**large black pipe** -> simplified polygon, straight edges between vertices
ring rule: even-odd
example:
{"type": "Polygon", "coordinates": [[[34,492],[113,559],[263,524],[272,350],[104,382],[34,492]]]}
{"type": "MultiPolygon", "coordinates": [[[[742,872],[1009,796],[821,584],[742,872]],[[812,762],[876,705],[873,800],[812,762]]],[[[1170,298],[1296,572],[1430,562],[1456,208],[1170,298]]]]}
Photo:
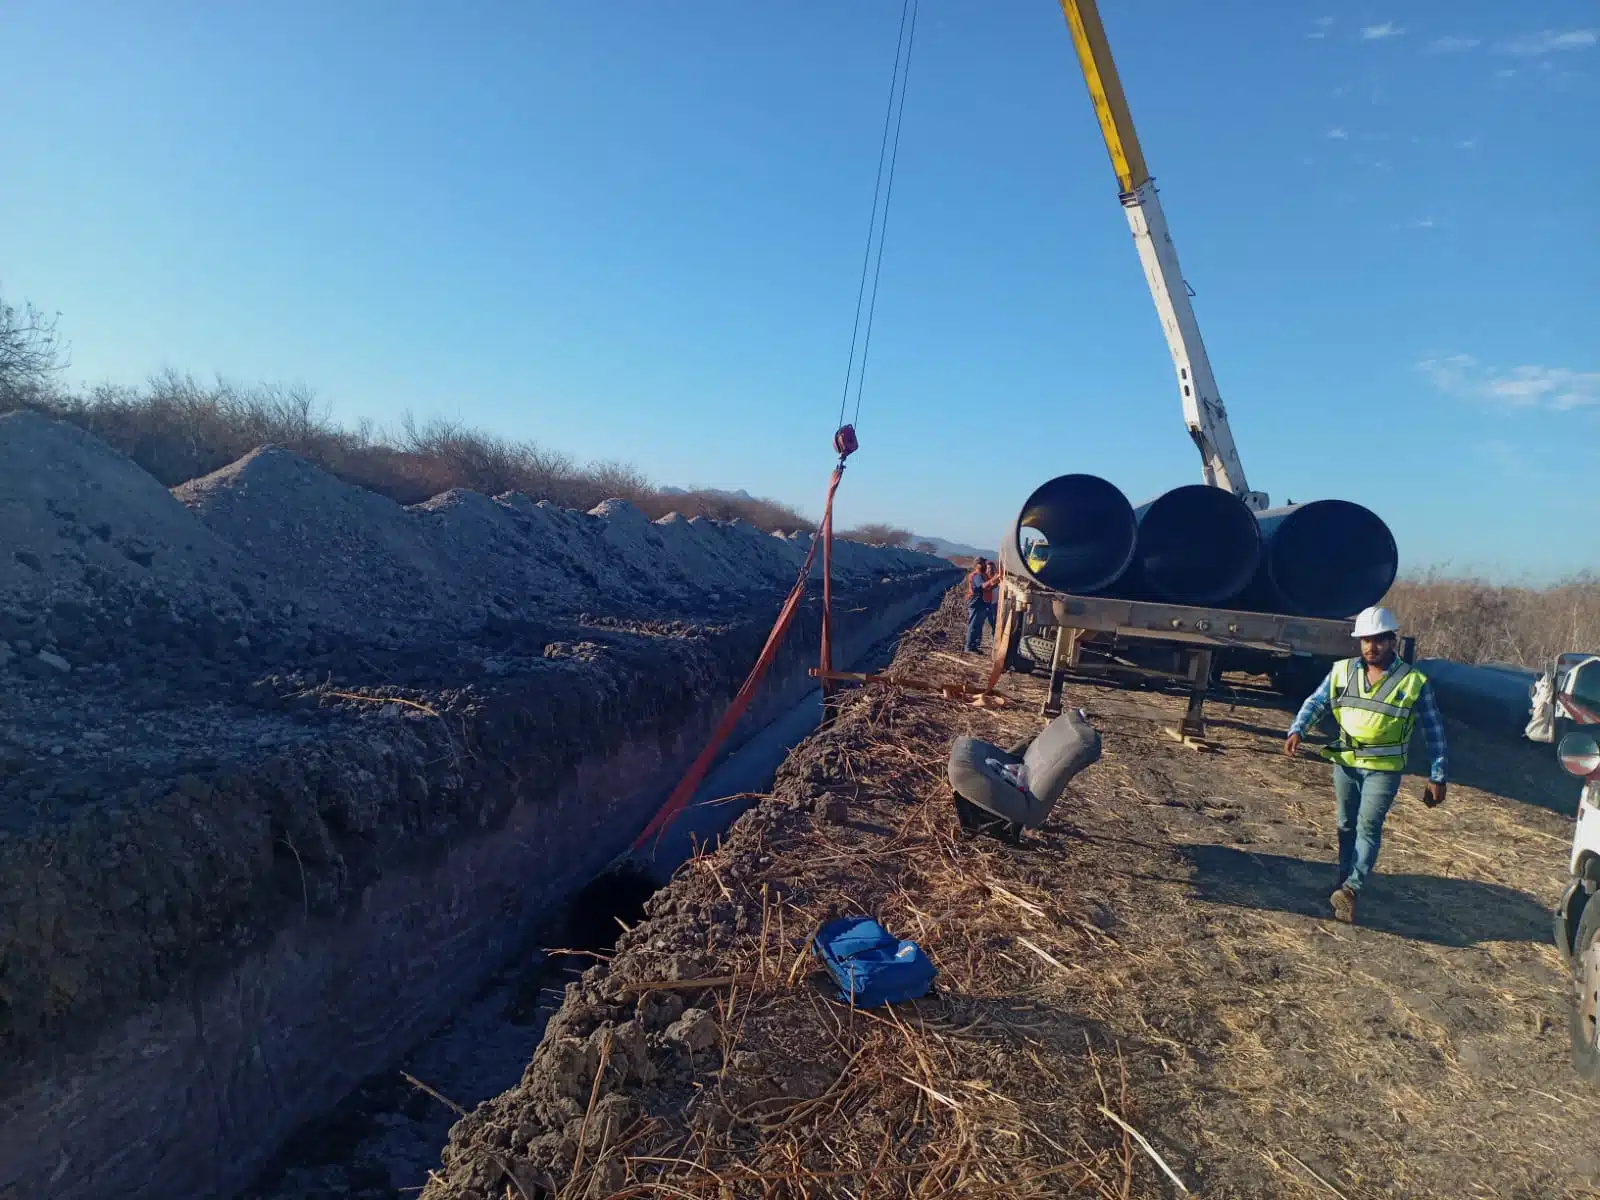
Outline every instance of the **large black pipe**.
{"type": "Polygon", "coordinates": [[[1540,673],[1512,666],[1492,665],[1469,665],[1441,659],[1421,659],[1416,664],[1428,678],[1442,704],[1452,717],[1477,727],[1497,731],[1508,736],[1521,736],[1531,716],[1532,689],[1540,673]]]}
{"type": "Polygon", "coordinates": [[[1010,573],[1030,575],[1046,587],[1082,595],[1108,591],[1126,572],[1134,558],[1137,527],[1132,507],[1120,489],[1095,475],[1069,474],[1050,479],[1029,496],[1002,546],[1002,564],[1010,573]],[[1048,560],[1034,570],[1024,558],[1020,535],[1027,528],[1042,536],[1048,547],[1048,560]]]}
{"type": "Polygon", "coordinates": [[[1220,605],[1243,592],[1256,574],[1261,557],[1262,531],[1249,507],[1233,493],[1214,486],[1195,484],[1178,487],[1135,509],[1138,528],[1134,569],[1124,587],[1131,593],[1180,604],[1220,605]]]}
{"type": "Polygon", "coordinates": [[[1398,570],[1398,548],[1388,527],[1375,513],[1356,503],[1339,500],[1322,500],[1267,511],[1257,515],[1263,540],[1262,561],[1249,595],[1249,605],[1266,610],[1320,618],[1343,619],[1379,602],[1392,585],[1398,570]]]}

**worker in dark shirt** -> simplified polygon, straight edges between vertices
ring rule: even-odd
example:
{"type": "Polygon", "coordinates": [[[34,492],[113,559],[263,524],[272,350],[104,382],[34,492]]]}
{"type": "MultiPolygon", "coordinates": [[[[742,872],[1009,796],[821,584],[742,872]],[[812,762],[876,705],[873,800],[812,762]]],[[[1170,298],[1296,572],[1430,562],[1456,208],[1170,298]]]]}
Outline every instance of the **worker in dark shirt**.
{"type": "Polygon", "coordinates": [[[975,654],[980,649],[984,625],[988,625],[992,631],[995,624],[995,595],[999,577],[999,570],[985,558],[979,556],[967,578],[967,628],[965,649],[975,654]]]}

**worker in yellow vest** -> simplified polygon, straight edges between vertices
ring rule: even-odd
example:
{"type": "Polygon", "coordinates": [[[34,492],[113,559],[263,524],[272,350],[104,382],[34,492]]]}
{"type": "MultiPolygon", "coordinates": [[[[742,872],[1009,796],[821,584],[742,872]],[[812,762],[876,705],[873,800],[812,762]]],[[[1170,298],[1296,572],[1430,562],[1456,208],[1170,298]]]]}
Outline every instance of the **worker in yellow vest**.
{"type": "Polygon", "coordinates": [[[1430,808],[1444,802],[1446,791],[1446,744],[1442,717],[1427,676],[1398,657],[1398,620],[1387,607],[1366,608],[1356,619],[1353,634],[1359,640],[1360,656],[1336,663],[1319,688],[1304,702],[1288,732],[1284,753],[1296,756],[1304,733],[1330,708],[1340,731],[1337,739],[1320,753],[1333,764],[1340,875],[1329,902],[1338,921],[1354,922],[1357,897],[1376,865],[1383,823],[1398,791],[1406,764],[1411,736],[1420,717],[1432,762],[1423,802],[1430,808]]]}

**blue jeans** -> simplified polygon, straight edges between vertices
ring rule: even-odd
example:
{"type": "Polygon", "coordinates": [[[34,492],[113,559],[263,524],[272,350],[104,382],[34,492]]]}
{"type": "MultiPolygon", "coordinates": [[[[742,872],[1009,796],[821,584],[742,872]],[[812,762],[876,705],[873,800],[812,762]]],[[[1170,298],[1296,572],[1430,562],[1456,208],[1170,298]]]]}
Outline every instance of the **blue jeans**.
{"type": "Polygon", "coordinates": [[[994,605],[975,598],[970,600],[968,604],[966,643],[965,649],[976,652],[980,647],[985,623],[993,630],[995,620],[994,605]]]}
{"type": "Polygon", "coordinates": [[[1403,775],[1401,771],[1383,771],[1362,769],[1335,764],[1333,770],[1339,852],[1339,875],[1343,886],[1357,892],[1374,869],[1380,848],[1383,823],[1398,791],[1403,775]]]}

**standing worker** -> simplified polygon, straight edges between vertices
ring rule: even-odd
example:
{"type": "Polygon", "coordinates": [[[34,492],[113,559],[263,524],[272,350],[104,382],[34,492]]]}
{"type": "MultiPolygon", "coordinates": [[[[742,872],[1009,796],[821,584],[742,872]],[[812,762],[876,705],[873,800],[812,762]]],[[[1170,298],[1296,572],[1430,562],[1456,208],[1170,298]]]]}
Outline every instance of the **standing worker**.
{"type": "Polygon", "coordinates": [[[1340,879],[1329,900],[1337,920],[1353,923],[1357,897],[1376,864],[1383,824],[1401,783],[1412,733],[1420,715],[1432,766],[1423,801],[1431,809],[1444,801],[1446,793],[1446,746],[1443,722],[1432,687],[1424,674],[1398,657],[1398,621],[1388,608],[1374,606],[1358,614],[1352,635],[1360,641],[1360,657],[1338,661],[1316,691],[1305,701],[1290,728],[1284,753],[1295,757],[1305,731],[1331,708],[1340,736],[1320,753],[1333,764],[1340,879]]]}
{"type": "Polygon", "coordinates": [[[985,622],[993,630],[995,623],[995,591],[1000,573],[984,557],[978,557],[967,579],[968,592],[966,650],[975,653],[979,651],[985,622]]]}

